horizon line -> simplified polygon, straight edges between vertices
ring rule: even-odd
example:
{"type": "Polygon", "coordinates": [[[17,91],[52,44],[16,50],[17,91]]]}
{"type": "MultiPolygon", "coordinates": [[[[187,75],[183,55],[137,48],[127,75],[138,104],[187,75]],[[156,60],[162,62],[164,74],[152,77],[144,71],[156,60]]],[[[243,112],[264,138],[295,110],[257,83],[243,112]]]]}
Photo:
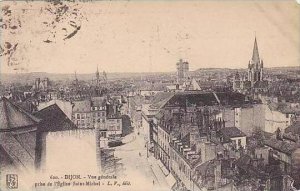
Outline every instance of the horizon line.
{"type": "MultiPolygon", "coordinates": [[[[146,74],[163,73],[173,73],[177,71],[163,71],[143,72],[145,71],[139,72],[108,72],[104,70],[102,70],[108,74],[121,74],[119,73],[128,74],[146,74]]],[[[54,72],[40,71],[22,72],[19,73],[15,72],[16,73],[10,72],[1,72],[0,70],[0,75],[3,74],[22,74],[39,73],[57,74],[75,74],[73,73],[62,73],[54,72]]],[[[199,68],[194,70],[188,71],[191,72],[196,72],[197,70],[206,69],[221,69],[238,70],[247,70],[247,68],[237,68],[223,67],[225,68],[219,67],[209,67],[205,68],[199,68]]],[[[264,69],[281,68],[290,68],[288,67],[295,68],[299,68],[300,70],[300,66],[274,66],[272,67],[264,67],[264,69]]],[[[77,76],[78,74],[82,75],[87,74],[93,74],[96,72],[82,73],[78,73],[78,71],[76,71],[77,76]]]]}

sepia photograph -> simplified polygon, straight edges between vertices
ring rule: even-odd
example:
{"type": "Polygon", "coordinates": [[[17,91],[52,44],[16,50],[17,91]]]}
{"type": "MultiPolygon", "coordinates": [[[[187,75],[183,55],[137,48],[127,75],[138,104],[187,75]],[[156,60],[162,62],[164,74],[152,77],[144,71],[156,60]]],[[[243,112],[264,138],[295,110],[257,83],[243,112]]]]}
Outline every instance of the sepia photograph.
{"type": "Polygon", "coordinates": [[[0,0],[0,191],[295,191],[300,190],[300,2],[295,0],[88,0],[0,0]]]}

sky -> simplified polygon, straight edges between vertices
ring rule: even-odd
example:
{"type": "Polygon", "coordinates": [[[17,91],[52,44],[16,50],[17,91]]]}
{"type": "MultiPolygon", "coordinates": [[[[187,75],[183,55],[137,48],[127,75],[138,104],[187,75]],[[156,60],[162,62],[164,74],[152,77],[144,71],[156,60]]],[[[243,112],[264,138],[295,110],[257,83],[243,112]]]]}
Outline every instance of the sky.
{"type": "MultiPolygon", "coordinates": [[[[82,17],[76,20],[76,25],[81,27],[72,38],[64,39],[68,34],[63,33],[70,28],[69,18],[57,24],[54,29],[47,26],[43,22],[48,22],[55,17],[44,10],[47,2],[0,2],[4,5],[8,5],[12,12],[13,19],[21,21],[22,25],[16,32],[1,30],[1,43],[2,47],[8,42],[18,43],[17,48],[12,55],[1,56],[1,72],[6,73],[32,72],[69,73],[92,73],[96,71],[97,65],[100,71],[113,72],[168,72],[176,70],[176,62],[181,58],[190,63],[190,70],[195,70],[201,68],[246,68],[251,57],[255,35],[257,39],[259,52],[265,67],[300,66],[300,5],[293,1],[281,1],[276,1],[158,1],[117,1],[79,2],[76,6],[82,17]],[[9,63],[13,60],[14,64],[9,63]]],[[[73,7],[72,2],[67,5],[73,7]]]]}

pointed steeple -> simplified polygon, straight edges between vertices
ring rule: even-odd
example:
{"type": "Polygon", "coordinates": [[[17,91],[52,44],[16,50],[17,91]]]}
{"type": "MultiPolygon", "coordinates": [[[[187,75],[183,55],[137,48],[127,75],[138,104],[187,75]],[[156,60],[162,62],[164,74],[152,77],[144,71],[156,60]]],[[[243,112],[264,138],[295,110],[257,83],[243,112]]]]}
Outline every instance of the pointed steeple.
{"type": "Polygon", "coordinates": [[[259,55],[257,43],[257,40],[255,36],[255,38],[254,45],[252,58],[252,62],[255,63],[259,63],[260,60],[259,55]]]}
{"type": "Polygon", "coordinates": [[[75,81],[79,80],[77,78],[77,73],[75,69],[75,81]]]}
{"type": "Polygon", "coordinates": [[[96,77],[98,81],[100,76],[99,74],[98,66],[98,64],[97,66],[96,77]]]}
{"type": "Polygon", "coordinates": [[[77,89],[78,87],[78,82],[77,73],[75,69],[75,83],[77,89]]]}

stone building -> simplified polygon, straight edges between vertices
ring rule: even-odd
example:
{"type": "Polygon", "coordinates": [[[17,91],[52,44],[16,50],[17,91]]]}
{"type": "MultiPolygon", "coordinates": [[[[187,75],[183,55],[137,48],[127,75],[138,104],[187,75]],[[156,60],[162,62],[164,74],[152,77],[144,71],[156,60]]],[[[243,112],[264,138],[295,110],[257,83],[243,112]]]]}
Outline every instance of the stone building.
{"type": "Polygon", "coordinates": [[[106,99],[102,97],[94,97],[88,100],[78,101],[74,101],[73,104],[72,115],[72,119],[73,123],[79,127],[77,128],[96,128],[103,129],[105,128],[106,112],[106,99]]]}
{"type": "Polygon", "coordinates": [[[226,112],[234,110],[235,107],[241,107],[241,105],[248,103],[244,95],[237,93],[225,93],[219,92],[215,93],[191,92],[182,92],[164,96],[160,99],[148,107],[151,108],[156,108],[159,112],[152,117],[151,129],[150,131],[154,147],[154,157],[160,161],[168,171],[184,184],[188,189],[192,188],[195,180],[191,180],[190,175],[194,169],[193,162],[188,162],[191,158],[193,153],[194,159],[198,157],[199,165],[215,158],[220,150],[221,154],[223,149],[219,134],[220,128],[224,128],[223,137],[230,142],[234,142],[244,148],[246,141],[246,136],[236,127],[225,127],[225,119],[229,121],[233,124],[233,119],[229,120],[230,116],[234,118],[234,115],[227,115],[226,112]],[[234,128],[231,134],[225,133],[227,128],[230,130],[234,128]]]}

